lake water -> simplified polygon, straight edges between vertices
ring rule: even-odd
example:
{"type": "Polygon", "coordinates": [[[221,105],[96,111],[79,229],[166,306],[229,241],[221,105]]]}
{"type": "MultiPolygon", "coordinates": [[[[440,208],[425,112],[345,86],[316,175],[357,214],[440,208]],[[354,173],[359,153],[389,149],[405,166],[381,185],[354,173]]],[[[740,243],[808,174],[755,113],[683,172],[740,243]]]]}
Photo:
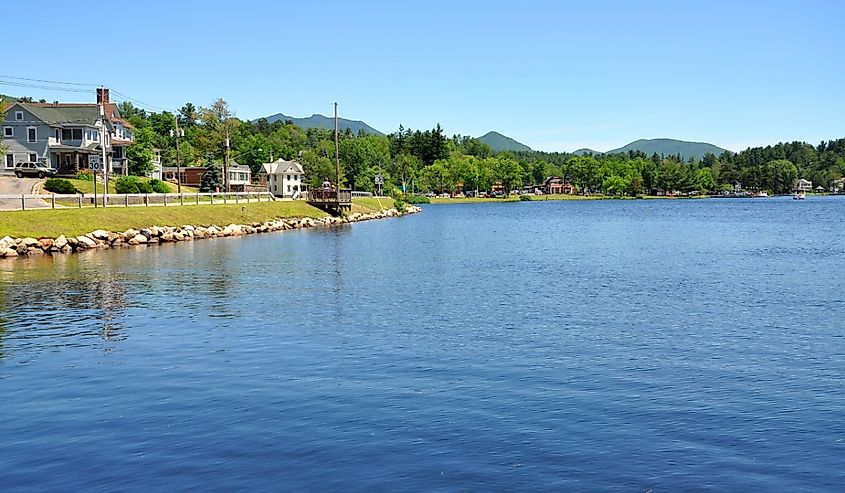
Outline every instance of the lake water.
{"type": "Polygon", "coordinates": [[[341,227],[0,263],[0,488],[4,491],[654,491],[841,491],[845,482],[845,199],[837,197],[804,200],[598,201],[427,206],[420,215],[341,227]]]}

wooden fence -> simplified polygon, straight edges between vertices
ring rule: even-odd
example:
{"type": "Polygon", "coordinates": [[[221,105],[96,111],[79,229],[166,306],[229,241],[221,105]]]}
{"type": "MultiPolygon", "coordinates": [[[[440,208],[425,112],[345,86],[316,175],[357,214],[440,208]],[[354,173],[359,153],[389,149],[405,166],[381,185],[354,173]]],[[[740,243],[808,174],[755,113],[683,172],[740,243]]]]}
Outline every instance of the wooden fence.
{"type": "Polygon", "coordinates": [[[221,192],[219,193],[179,193],[97,194],[95,203],[94,194],[22,194],[0,195],[0,209],[13,210],[41,209],[45,208],[90,207],[127,207],[201,205],[234,204],[257,202],[265,202],[277,200],[270,192],[221,192]]]}

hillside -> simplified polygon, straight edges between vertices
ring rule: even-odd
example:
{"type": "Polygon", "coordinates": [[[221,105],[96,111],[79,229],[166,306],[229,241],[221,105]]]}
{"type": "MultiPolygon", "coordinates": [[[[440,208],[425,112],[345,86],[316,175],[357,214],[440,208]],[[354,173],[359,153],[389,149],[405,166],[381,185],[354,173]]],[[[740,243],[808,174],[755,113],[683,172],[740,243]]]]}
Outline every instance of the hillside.
{"type": "Polygon", "coordinates": [[[531,151],[531,148],[511,138],[494,131],[491,131],[477,139],[489,145],[496,151],[502,151],[506,150],[515,151],[531,151]]]}
{"type": "Polygon", "coordinates": [[[620,153],[625,153],[638,150],[648,155],[654,154],[671,155],[679,154],[685,158],[694,157],[701,159],[707,153],[712,153],[718,156],[727,150],[708,143],[682,141],[673,139],[640,139],[614,150],[607,151],[607,154],[620,153]]]}
{"type": "Polygon", "coordinates": [[[587,148],[582,148],[573,152],[572,154],[581,156],[591,154],[595,155],[599,155],[603,153],[587,148]]]}
{"type": "MultiPolygon", "coordinates": [[[[306,118],[298,118],[284,115],[280,112],[271,116],[265,117],[270,124],[276,121],[285,121],[290,120],[297,126],[304,129],[313,128],[334,129],[334,119],[319,114],[315,114],[306,118]]],[[[367,133],[377,135],[384,135],[383,133],[371,127],[362,121],[350,120],[342,118],[338,118],[338,126],[341,131],[349,128],[352,132],[357,134],[360,129],[367,133]]]]}

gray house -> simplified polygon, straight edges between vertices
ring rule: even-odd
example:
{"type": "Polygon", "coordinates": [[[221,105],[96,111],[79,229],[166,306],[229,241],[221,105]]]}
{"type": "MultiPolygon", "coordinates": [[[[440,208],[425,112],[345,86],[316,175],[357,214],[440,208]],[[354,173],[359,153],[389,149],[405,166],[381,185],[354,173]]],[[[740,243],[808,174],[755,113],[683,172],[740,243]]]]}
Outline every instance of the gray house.
{"type": "Polygon", "coordinates": [[[7,109],[3,123],[2,143],[6,154],[0,171],[7,173],[13,172],[15,165],[21,162],[42,162],[58,170],[59,174],[71,175],[89,167],[89,156],[102,157],[103,141],[105,141],[107,161],[112,173],[126,174],[128,170],[125,148],[135,140],[131,125],[123,120],[116,105],[108,101],[108,89],[97,89],[97,104],[56,103],[15,103],[7,109]],[[105,112],[105,120],[100,117],[100,104],[105,112]]]}

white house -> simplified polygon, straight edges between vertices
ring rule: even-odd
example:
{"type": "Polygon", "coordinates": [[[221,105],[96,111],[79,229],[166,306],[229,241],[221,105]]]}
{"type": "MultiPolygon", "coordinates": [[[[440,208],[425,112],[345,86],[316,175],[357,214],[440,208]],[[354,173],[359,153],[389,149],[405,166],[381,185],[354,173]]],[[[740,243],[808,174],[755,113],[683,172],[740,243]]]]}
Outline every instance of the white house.
{"type": "Polygon", "coordinates": [[[283,159],[279,159],[271,163],[263,163],[263,171],[267,176],[267,181],[268,189],[273,195],[283,197],[292,197],[298,192],[303,191],[303,169],[301,164],[296,161],[287,161],[283,159]]]}
{"type": "Polygon", "coordinates": [[[795,190],[799,192],[809,192],[813,191],[812,182],[808,180],[804,179],[799,179],[796,186],[795,190]]]}
{"type": "Polygon", "coordinates": [[[227,168],[228,176],[228,183],[230,187],[237,186],[242,186],[251,184],[251,169],[247,166],[241,165],[233,160],[231,160],[227,168]]]}

